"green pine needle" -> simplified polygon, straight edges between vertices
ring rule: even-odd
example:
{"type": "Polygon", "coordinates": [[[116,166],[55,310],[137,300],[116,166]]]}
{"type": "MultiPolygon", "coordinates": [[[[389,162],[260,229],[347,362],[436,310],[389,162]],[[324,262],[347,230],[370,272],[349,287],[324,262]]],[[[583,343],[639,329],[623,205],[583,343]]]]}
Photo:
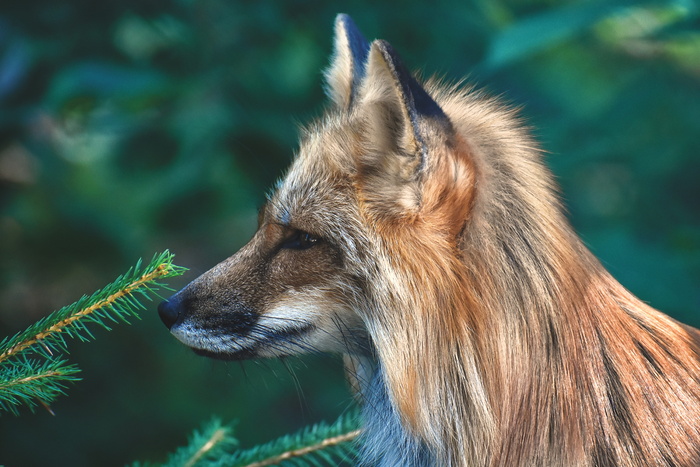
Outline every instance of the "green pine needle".
{"type": "Polygon", "coordinates": [[[356,439],[360,433],[358,426],[359,414],[355,411],[351,411],[332,424],[320,423],[304,429],[294,434],[284,436],[271,442],[248,449],[234,451],[238,444],[237,440],[233,437],[231,427],[224,426],[216,419],[193,433],[187,446],[182,447],[169,456],[168,460],[162,464],[132,463],[131,467],[262,467],[277,465],[288,466],[327,466],[354,465],[353,461],[357,458],[356,439]]]}
{"type": "Polygon", "coordinates": [[[33,409],[38,403],[46,407],[59,395],[63,394],[67,383],[81,379],[75,376],[80,370],[74,365],[68,365],[65,360],[49,360],[45,361],[20,359],[11,366],[3,368],[0,377],[0,410],[7,411],[17,415],[19,406],[26,405],[33,409]]]}
{"type": "Polygon", "coordinates": [[[90,324],[110,330],[109,323],[129,322],[129,318],[138,317],[138,311],[145,308],[139,300],[150,299],[161,288],[168,289],[159,280],[181,275],[186,269],[172,264],[173,255],[167,251],[154,256],[151,262],[144,267],[140,261],[112,283],[89,296],[84,296],[73,304],[54,312],[30,326],[26,330],[0,342],[0,412],[5,411],[17,413],[17,406],[24,404],[33,409],[38,402],[45,406],[63,391],[66,383],[76,379],[77,367],[58,359],[58,355],[67,352],[66,338],[76,338],[82,341],[95,339],[90,324]]]}
{"type": "Polygon", "coordinates": [[[107,322],[128,322],[129,317],[138,317],[137,311],[145,307],[138,301],[137,295],[150,300],[158,288],[163,287],[157,280],[181,275],[186,269],[172,264],[173,255],[167,251],[155,256],[146,267],[142,267],[141,260],[132,268],[113,282],[90,296],[84,296],[76,302],[57,311],[40,320],[24,331],[3,340],[0,344],[0,362],[29,351],[38,352],[50,359],[53,354],[66,351],[65,335],[85,341],[94,339],[88,324],[93,323],[108,330],[111,329],[107,322]]]}
{"type": "Polygon", "coordinates": [[[168,457],[168,460],[163,464],[133,463],[130,467],[147,467],[159,465],[162,467],[200,467],[207,466],[216,461],[238,445],[238,441],[233,436],[233,431],[232,427],[223,425],[218,419],[213,419],[199,430],[196,430],[191,436],[187,445],[178,449],[168,457]]]}
{"type": "Polygon", "coordinates": [[[291,466],[300,466],[315,465],[324,466],[351,465],[357,454],[355,441],[360,432],[357,412],[351,412],[339,418],[334,424],[320,423],[306,428],[294,434],[284,436],[271,442],[250,449],[238,451],[232,454],[222,457],[209,467],[264,467],[276,465],[291,466]]]}

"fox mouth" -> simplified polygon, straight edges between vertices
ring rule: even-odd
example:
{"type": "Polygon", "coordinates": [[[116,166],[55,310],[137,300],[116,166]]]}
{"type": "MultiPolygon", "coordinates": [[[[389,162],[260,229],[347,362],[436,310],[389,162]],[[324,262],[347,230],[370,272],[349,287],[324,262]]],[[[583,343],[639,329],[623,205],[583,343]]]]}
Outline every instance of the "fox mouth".
{"type": "Polygon", "coordinates": [[[314,329],[313,324],[305,324],[300,326],[280,329],[251,328],[249,332],[239,337],[230,336],[222,337],[213,337],[209,336],[205,339],[197,339],[196,337],[176,334],[176,336],[193,350],[195,354],[217,360],[236,361],[268,356],[275,357],[296,354],[309,349],[300,339],[314,329]]]}

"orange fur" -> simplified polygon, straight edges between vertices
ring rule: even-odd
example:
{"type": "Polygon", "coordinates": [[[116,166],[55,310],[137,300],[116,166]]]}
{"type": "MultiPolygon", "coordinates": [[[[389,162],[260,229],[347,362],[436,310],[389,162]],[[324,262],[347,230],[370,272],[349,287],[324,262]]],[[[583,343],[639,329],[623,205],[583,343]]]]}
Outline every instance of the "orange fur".
{"type": "Polygon", "coordinates": [[[327,77],[335,106],[306,132],[297,158],[262,212],[259,231],[247,246],[176,294],[161,311],[166,323],[178,338],[204,355],[232,359],[322,351],[343,352],[366,417],[364,460],[371,465],[540,466],[700,466],[700,333],[645,305],[614,280],[579,240],[564,217],[549,170],[542,164],[539,151],[510,109],[471,90],[445,86],[433,81],[421,85],[406,72],[392,48],[382,40],[366,45],[348,18],[341,15],[336,26],[336,57],[327,77]]]}

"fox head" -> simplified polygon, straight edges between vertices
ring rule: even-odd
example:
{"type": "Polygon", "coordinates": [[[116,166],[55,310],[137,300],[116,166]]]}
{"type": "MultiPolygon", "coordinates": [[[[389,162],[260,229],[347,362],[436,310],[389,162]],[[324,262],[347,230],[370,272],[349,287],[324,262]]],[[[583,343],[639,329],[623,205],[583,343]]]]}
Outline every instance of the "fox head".
{"type": "MultiPolygon", "coordinates": [[[[518,129],[511,112],[496,103],[466,91],[429,82],[421,84],[405,67],[394,49],[384,40],[366,41],[347,15],[339,15],[335,24],[334,54],[325,78],[331,103],[326,114],[303,132],[299,150],[288,171],[259,213],[259,228],[251,241],[235,254],[208,271],[159,306],[159,315],[173,335],[200,355],[229,360],[284,356],[308,352],[344,353],[350,382],[362,401],[383,387],[402,423],[430,445],[438,446],[438,439],[452,439],[460,451],[487,441],[461,432],[459,426],[492,425],[494,416],[488,401],[488,392],[500,389],[502,375],[490,363],[486,346],[496,346],[488,336],[495,324],[484,310],[489,304],[478,285],[493,286],[493,277],[480,274],[488,265],[480,253],[506,238],[518,240],[533,222],[527,215],[556,218],[554,195],[549,190],[548,178],[527,135],[518,129]],[[437,405],[458,407],[439,426],[432,411],[437,405]],[[538,206],[527,209],[510,207],[521,193],[538,206]],[[510,232],[487,235],[492,224],[504,224],[510,232]],[[527,171],[518,170],[502,152],[505,147],[527,171]],[[533,189],[522,177],[538,180],[533,189]],[[436,384],[422,384],[425,377],[436,384]]],[[[498,258],[516,259],[535,243],[527,238],[498,258]]],[[[506,276],[520,283],[516,272],[506,276]]],[[[503,292],[496,300],[511,300],[503,292]]]]}
{"type": "Polygon", "coordinates": [[[411,263],[402,253],[432,257],[423,241],[437,234],[447,249],[455,247],[468,213],[473,169],[464,154],[468,149],[456,136],[443,109],[403,66],[394,49],[384,41],[367,42],[348,16],[340,15],[335,22],[335,53],[326,77],[332,104],[326,116],[305,131],[299,151],[288,172],[259,213],[259,230],[244,248],[199,277],[159,306],[159,315],[174,336],[200,354],[223,359],[282,356],[308,351],[355,353],[369,351],[368,328],[373,320],[391,319],[386,316],[376,316],[383,307],[376,303],[392,291],[384,270],[397,263],[411,263]],[[395,249],[407,234],[418,250],[395,249]]]}

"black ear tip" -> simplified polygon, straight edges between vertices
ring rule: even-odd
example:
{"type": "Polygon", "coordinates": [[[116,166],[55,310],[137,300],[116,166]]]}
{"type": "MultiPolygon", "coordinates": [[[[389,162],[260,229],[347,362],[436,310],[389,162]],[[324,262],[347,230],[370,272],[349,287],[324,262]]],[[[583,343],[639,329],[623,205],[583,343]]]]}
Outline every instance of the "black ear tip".
{"type": "Polygon", "coordinates": [[[353,29],[358,30],[357,26],[351,17],[347,14],[343,13],[339,13],[336,17],[335,23],[338,24],[342,25],[345,29],[353,29]]]}
{"type": "Polygon", "coordinates": [[[385,62],[394,70],[406,76],[411,74],[406,70],[404,65],[398,54],[388,41],[381,39],[377,39],[372,42],[371,47],[377,49],[384,59],[385,62]]]}
{"type": "Polygon", "coordinates": [[[405,98],[410,111],[422,116],[445,121],[449,121],[448,120],[441,108],[418,82],[406,67],[399,55],[388,41],[380,39],[374,41],[372,46],[376,48],[383,58],[400,87],[405,98]]]}
{"type": "Polygon", "coordinates": [[[349,21],[352,25],[352,21],[351,17],[347,14],[343,13],[338,13],[340,14],[337,14],[335,22],[337,23],[341,23],[345,24],[349,21]]]}
{"type": "Polygon", "coordinates": [[[337,32],[339,27],[347,36],[351,37],[355,35],[361,35],[357,26],[350,16],[344,13],[341,13],[336,16],[335,24],[337,32]]]}
{"type": "Polygon", "coordinates": [[[383,54],[388,53],[389,53],[390,50],[393,54],[393,48],[389,42],[387,40],[383,39],[376,39],[373,41],[373,45],[376,44],[376,46],[383,54]]]}
{"type": "Polygon", "coordinates": [[[364,63],[369,49],[369,44],[355,23],[349,15],[341,13],[336,16],[336,27],[341,27],[346,36],[354,58],[359,64],[364,63]]]}

